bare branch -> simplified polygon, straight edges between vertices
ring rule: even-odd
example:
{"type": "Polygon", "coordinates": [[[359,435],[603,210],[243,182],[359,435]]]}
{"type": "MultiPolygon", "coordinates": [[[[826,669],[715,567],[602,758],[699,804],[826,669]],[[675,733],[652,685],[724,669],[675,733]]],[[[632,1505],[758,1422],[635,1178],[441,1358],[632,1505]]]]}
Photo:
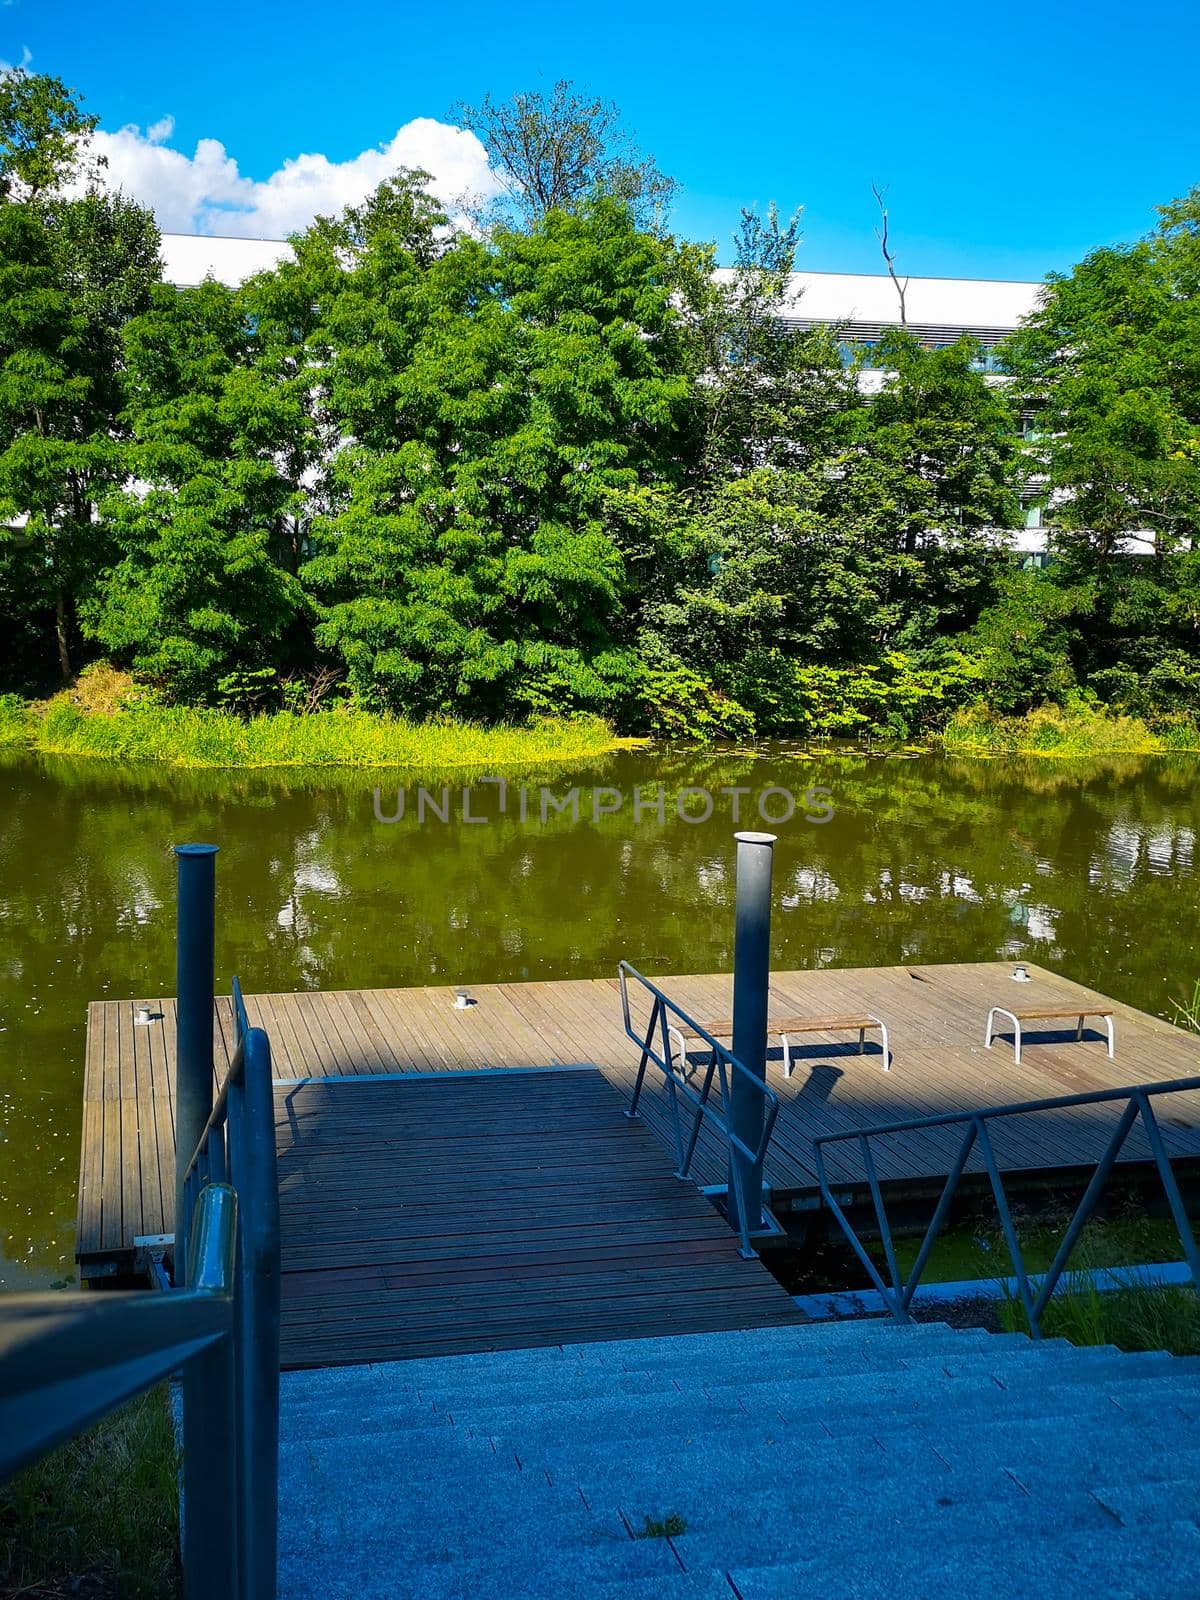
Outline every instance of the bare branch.
{"type": "Polygon", "coordinates": [[[888,272],[898,293],[901,327],[907,327],[906,308],[906,294],[909,282],[907,276],[902,284],[896,269],[896,257],[889,244],[889,215],[885,201],[886,188],[882,190],[872,181],[871,189],[879,208],[881,222],[881,226],[873,231],[879,241],[888,272]]]}

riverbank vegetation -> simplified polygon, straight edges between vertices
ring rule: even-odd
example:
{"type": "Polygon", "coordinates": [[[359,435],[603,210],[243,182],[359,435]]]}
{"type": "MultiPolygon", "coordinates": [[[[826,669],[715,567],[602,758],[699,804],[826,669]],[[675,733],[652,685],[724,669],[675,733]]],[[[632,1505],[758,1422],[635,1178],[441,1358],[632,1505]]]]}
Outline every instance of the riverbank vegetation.
{"type": "Polygon", "coordinates": [[[994,715],[982,706],[962,709],[952,716],[937,741],[949,753],[972,755],[1028,755],[1072,758],[1116,754],[1147,755],[1177,752],[1200,752],[1200,728],[1191,716],[1163,717],[1154,729],[1141,718],[1113,713],[1096,704],[1070,707],[1044,706],[1022,716],[1008,717],[994,715]]]}
{"type": "Polygon", "coordinates": [[[165,1387],[160,1386],[50,1453],[0,1488],[0,1592],[46,1600],[82,1596],[89,1600],[175,1600],[179,1593],[177,1451],[165,1387]]]}
{"type": "Polygon", "coordinates": [[[617,738],[604,720],[583,713],[569,718],[536,717],[519,728],[497,723],[485,727],[441,717],[416,724],[397,716],[341,706],[298,715],[285,711],[244,716],[222,709],[164,704],[127,675],[105,670],[83,672],[74,689],[61,692],[42,704],[29,705],[12,696],[0,697],[0,745],[30,748],[45,754],[146,761],[185,768],[288,767],[340,766],[401,769],[412,772],[499,768],[585,761],[638,741],[617,738]]]}
{"type": "Polygon", "coordinates": [[[677,738],[913,738],[951,727],[954,748],[1025,748],[1022,719],[1042,705],[1096,708],[1084,740],[1170,741],[1200,716],[1200,568],[1192,548],[1200,495],[1200,379],[1189,355],[1200,332],[1200,190],[1167,207],[1144,241],[1098,251],[1046,287],[1041,308],[988,360],[969,338],[938,348],[903,327],[856,346],[836,326],[790,329],[800,220],[744,212],[730,272],[714,276],[715,249],[673,236],[665,219],[671,184],[627,148],[611,110],[557,89],[462,116],[488,141],[540,152],[565,184],[515,165],[502,213],[470,219],[419,172],[399,171],[366,200],[294,237],[290,258],[239,287],[164,285],[154,219],[88,165],[89,114],[57,79],[15,71],[0,79],[0,691],[43,698],[99,657],[133,673],[170,712],[97,722],[51,710],[38,727],[58,747],[165,753],[186,726],[188,759],[264,744],[272,760],[300,745],[322,758],[363,714],[454,725],[526,724],[548,715],[601,717],[621,731],[677,738]],[[1049,515],[1049,565],[1022,564],[1013,537],[1039,506],[1049,515]],[[303,730],[268,718],[314,711],[303,730]],[[511,141],[514,117],[537,139],[511,141]]]}

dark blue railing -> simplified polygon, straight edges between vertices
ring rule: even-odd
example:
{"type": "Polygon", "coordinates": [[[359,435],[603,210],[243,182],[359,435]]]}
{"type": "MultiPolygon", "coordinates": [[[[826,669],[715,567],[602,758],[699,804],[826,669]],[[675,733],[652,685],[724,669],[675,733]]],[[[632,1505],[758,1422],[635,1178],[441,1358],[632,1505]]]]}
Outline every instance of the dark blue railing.
{"type": "Polygon", "coordinates": [[[778,1096],[761,1079],[663,991],[624,960],[618,964],[624,1032],[642,1051],[627,1116],[636,1118],[648,1065],[652,1062],[663,1075],[677,1160],[675,1176],[688,1178],[702,1123],[709,1121],[728,1148],[730,1158],[730,1220],[738,1231],[742,1256],[752,1257],[751,1234],[761,1231],[762,1197],[745,1193],[744,1168],[760,1172],[779,1110],[778,1096]],[[763,1103],[761,1131],[755,1145],[748,1144],[736,1131],[733,1104],[735,1084],[742,1084],[763,1103]],[[708,1061],[697,1088],[689,1071],[680,1025],[708,1052],[708,1061]],[[643,1031],[632,1022],[628,988],[630,978],[653,998],[649,1018],[643,1031]],[[691,1127],[685,1139],[680,1109],[681,1101],[692,1109],[691,1127]],[[671,1036],[679,1040],[680,1067],[676,1069],[671,1036]]]}
{"type": "Polygon", "coordinates": [[[186,1226],[176,1229],[174,1287],[161,1291],[0,1296],[0,1478],[6,1477],[174,1372],[182,1373],[182,1553],[187,1600],[274,1600],[276,1587],[279,1381],[279,1215],[270,1048],[265,1032],[249,1027],[239,985],[233,983],[236,1045],[227,1076],[184,1176],[186,1226]]]}
{"type": "MultiPolygon", "coordinates": [[[[1004,1105],[968,1112],[921,1117],[816,1137],[812,1146],[822,1196],[896,1321],[907,1322],[910,1304],[973,1152],[978,1149],[993,1194],[1021,1300],[1033,1337],[1041,1337],[1041,1319],[1135,1123],[1141,1121],[1195,1287],[1200,1291],[1200,1254],[1150,1100],[1163,1096],[1200,1090],[1200,1076],[1149,1084],[1004,1105]],[[990,1136],[988,1123],[1017,1116],[1124,1101],[1124,1108],[1051,1264],[1035,1295],[1025,1264],[990,1136]],[[871,1145],[872,1140],[951,1126],[965,1128],[964,1136],[907,1280],[900,1272],[871,1145]],[[890,1283],[885,1280],[833,1192],[826,1170],[825,1151],[828,1146],[855,1142],[870,1192],[890,1283]]],[[[845,1179],[836,1186],[843,1190],[850,1186],[845,1179]]]]}

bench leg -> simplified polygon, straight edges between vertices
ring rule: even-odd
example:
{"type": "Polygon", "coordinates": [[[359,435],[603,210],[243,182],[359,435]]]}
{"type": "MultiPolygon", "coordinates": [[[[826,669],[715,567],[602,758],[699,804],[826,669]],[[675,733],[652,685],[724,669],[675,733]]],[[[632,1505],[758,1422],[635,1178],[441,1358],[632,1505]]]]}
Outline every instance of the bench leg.
{"type": "MultiPolygon", "coordinates": [[[[887,1028],[882,1019],[872,1014],[866,1013],[872,1023],[879,1028],[881,1036],[882,1058],[882,1069],[886,1071],[890,1070],[890,1057],[889,1040],[887,1028]]],[[[864,1048],[863,1041],[865,1034],[865,1030],[860,1030],[860,1052],[864,1048]]]]}
{"type": "Polygon", "coordinates": [[[1109,1016],[1104,1019],[1106,1023],[1107,1033],[1107,1052],[1110,1059],[1114,1058],[1115,1052],[1115,1043],[1114,1022],[1112,1017],[1109,1016]]]}
{"type": "Polygon", "coordinates": [[[1020,1064],[1022,1040],[1020,1019],[1013,1013],[999,1006],[989,1009],[985,1031],[985,1048],[991,1048],[995,1033],[995,1017],[1000,1016],[1006,1017],[1013,1024],[1014,1042],[1014,1056],[1015,1064],[1020,1064]]]}
{"type": "Polygon", "coordinates": [[[1083,1036],[1085,1016],[1081,1014],[1078,1020],[1077,1033],[1076,1035],[1077,1041],[1081,1041],[1083,1036]]]}
{"type": "Polygon", "coordinates": [[[861,1054],[865,1052],[865,1028],[859,1028],[859,1053],[861,1054]]]}
{"type": "Polygon", "coordinates": [[[793,1071],[793,1064],[791,1058],[789,1036],[782,1032],[779,1036],[783,1055],[783,1074],[785,1078],[791,1078],[793,1071]]]}
{"type": "Polygon", "coordinates": [[[668,1037],[672,1047],[672,1058],[668,1065],[673,1067],[674,1059],[674,1053],[678,1051],[680,1075],[686,1079],[689,1071],[686,1044],[682,1035],[677,1028],[668,1026],[668,1037]]]}

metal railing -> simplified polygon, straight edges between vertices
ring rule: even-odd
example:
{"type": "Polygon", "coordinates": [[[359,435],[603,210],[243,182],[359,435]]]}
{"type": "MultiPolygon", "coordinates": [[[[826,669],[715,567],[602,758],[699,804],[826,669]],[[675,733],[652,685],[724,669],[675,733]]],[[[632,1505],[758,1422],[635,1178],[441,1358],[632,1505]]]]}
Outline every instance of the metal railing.
{"type": "Polygon", "coordinates": [[[192,1214],[193,1199],[211,1184],[231,1183],[239,1198],[241,1217],[236,1250],[234,1323],[231,1344],[219,1357],[229,1365],[211,1371],[195,1361],[183,1373],[184,1513],[182,1535],[185,1558],[224,1524],[234,1535],[237,1586],[227,1591],[241,1600],[272,1600],[276,1583],[279,1390],[280,1271],[279,1207],[270,1045],[265,1031],[249,1026],[239,982],[232,982],[236,1046],[228,1072],[184,1176],[185,1217],[192,1214]],[[231,1385],[234,1399],[233,1434],[212,1438],[205,1406],[213,1384],[231,1385]],[[223,1491],[214,1489],[205,1461],[219,1451],[234,1460],[235,1518],[227,1522],[223,1491]]]}
{"type": "Polygon", "coordinates": [[[269,1040],[263,1030],[248,1027],[240,990],[235,981],[236,1048],[225,1083],[186,1172],[188,1228],[175,1247],[175,1286],[161,1291],[57,1293],[0,1297],[0,1478],[4,1478],[176,1371],[182,1372],[182,1555],[187,1600],[274,1600],[276,1585],[279,1380],[279,1209],[269,1040]]]}
{"type": "Polygon", "coordinates": [[[1022,1304],[1033,1337],[1041,1338],[1041,1319],[1135,1123],[1142,1123],[1195,1287],[1200,1291],[1200,1255],[1150,1100],[1166,1095],[1200,1090],[1199,1077],[1009,1104],[970,1112],[925,1116],[854,1131],[820,1135],[812,1142],[821,1195],[896,1321],[908,1322],[908,1310],[936,1240],[943,1227],[972,1152],[978,1149],[994,1198],[1022,1304]],[[1011,1117],[1122,1101],[1126,1104],[1035,1296],[1024,1260],[987,1125],[1011,1117]],[[907,1279],[900,1272],[870,1142],[878,1138],[947,1127],[964,1127],[966,1131],[907,1279]],[[826,1172],[825,1147],[852,1142],[858,1145],[891,1283],[886,1282],[834,1194],[826,1172]]]}
{"type": "Polygon", "coordinates": [[[702,1124],[707,1118],[723,1137],[730,1154],[730,1208],[744,1257],[753,1257],[749,1234],[759,1228],[762,1198],[755,1195],[753,1207],[748,1211],[739,1155],[750,1166],[760,1168],[773,1132],[780,1104],[776,1095],[764,1082],[651,981],[624,960],[618,965],[624,1030],[642,1053],[627,1116],[636,1117],[648,1063],[653,1062],[664,1076],[677,1160],[675,1176],[687,1179],[702,1124]],[[750,1146],[734,1130],[731,1119],[731,1088],[734,1077],[753,1086],[764,1102],[763,1130],[756,1146],[750,1146]],[[709,1059],[698,1089],[689,1074],[675,1070],[670,1036],[677,1031],[670,1022],[673,1016],[708,1049],[709,1059]],[[649,1020],[644,1035],[636,1030],[631,1019],[628,986],[631,977],[653,997],[649,1020]],[[680,1111],[680,1096],[693,1108],[690,1132],[685,1141],[680,1111]],[[714,1078],[719,1087],[719,1102],[715,1103],[711,1096],[714,1078]],[[662,1053],[653,1045],[657,1033],[662,1053]]]}

